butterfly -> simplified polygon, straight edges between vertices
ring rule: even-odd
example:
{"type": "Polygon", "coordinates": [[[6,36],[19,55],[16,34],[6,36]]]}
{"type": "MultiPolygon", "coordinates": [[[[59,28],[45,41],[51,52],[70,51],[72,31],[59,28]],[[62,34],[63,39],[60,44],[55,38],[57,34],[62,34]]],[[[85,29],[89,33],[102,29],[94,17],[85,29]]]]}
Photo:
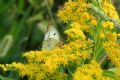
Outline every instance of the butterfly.
{"type": "Polygon", "coordinates": [[[42,44],[42,50],[52,50],[56,48],[61,46],[62,44],[61,40],[60,39],[60,35],[56,28],[55,29],[54,25],[50,24],[49,26],[48,24],[47,31],[45,34],[44,40],[42,44]]]}

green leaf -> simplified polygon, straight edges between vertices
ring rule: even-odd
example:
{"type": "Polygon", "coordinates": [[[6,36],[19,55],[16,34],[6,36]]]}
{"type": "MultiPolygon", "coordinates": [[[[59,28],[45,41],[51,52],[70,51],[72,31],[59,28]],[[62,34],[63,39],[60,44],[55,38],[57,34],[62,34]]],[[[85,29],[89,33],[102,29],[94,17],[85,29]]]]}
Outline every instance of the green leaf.
{"type": "Polygon", "coordinates": [[[1,75],[0,76],[0,80],[13,80],[15,79],[5,77],[1,75]]]}
{"type": "Polygon", "coordinates": [[[20,12],[21,11],[22,11],[24,7],[25,3],[24,0],[18,0],[19,2],[18,7],[20,12]]]}
{"type": "Polygon", "coordinates": [[[43,20],[43,15],[40,13],[37,14],[29,18],[28,21],[29,23],[41,20],[43,20]]]}
{"type": "Polygon", "coordinates": [[[103,76],[110,77],[114,79],[114,80],[118,80],[118,78],[115,73],[116,72],[105,70],[103,72],[103,76]]]}

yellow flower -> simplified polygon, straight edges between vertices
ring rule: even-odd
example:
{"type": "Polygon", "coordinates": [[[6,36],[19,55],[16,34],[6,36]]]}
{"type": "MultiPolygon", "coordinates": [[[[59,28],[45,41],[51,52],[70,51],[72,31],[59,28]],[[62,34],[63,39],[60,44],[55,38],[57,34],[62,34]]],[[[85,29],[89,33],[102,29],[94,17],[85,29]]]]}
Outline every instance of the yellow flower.
{"type": "Polygon", "coordinates": [[[80,39],[85,40],[86,38],[86,37],[83,32],[82,30],[84,30],[84,28],[82,28],[83,26],[77,23],[73,23],[72,25],[71,23],[71,28],[66,30],[64,33],[68,35],[69,38],[74,39],[80,39]]]}
{"type": "Polygon", "coordinates": [[[117,35],[114,31],[113,33],[110,32],[106,34],[108,39],[108,40],[115,41],[116,41],[117,37],[117,35]]]}
{"type": "Polygon", "coordinates": [[[117,68],[117,72],[116,73],[119,78],[120,76],[120,68],[117,68]]]}
{"type": "Polygon", "coordinates": [[[119,17],[117,11],[116,12],[115,8],[110,0],[104,0],[102,1],[103,9],[103,10],[105,13],[106,14],[110,17],[114,19],[117,19],[119,22],[119,17]]]}
{"type": "Polygon", "coordinates": [[[90,20],[90,16],[89,13],[85,12],[82,14],[82,16],[83,20],[88,21],[86,20],[90,20]]]}
{"type": "Polygon", "coordinates": [[[108,28],[113,29],[114,27],[114,23],[112,22],[106,21],[108,22],[103,22],[102,26],[103,24],[103,28],[108,28]]]}
{"type": "Polygon", "coordinates": [[[100,39],[105,38],[105,34],[104,33],[100,33],[100,38],[102,38],[100,39]]]}
{"type": "Polygon", "coordinates": [[[93,26],[97,26],[97,21],[95,20],[91,20],[91,22],[93,26]]]}
{"type": "Polygon", "coordinates": [[[72,21],[79,22],[84,21],[89,19],[89,14],[87,13],[86,12],[88,5],[85,1],[85,0],[80,1],[82,0],[73,1],[71,0],[65,3],[63,8],[58,11],[58,15],[60,19],[64,22],[72,21]],[[84,16],[83,14],[84,12],[84,16]]]}
{"type": "Polygon", "coordinates": [[[109,58],[112,62],[113,64],[119,68],[120,68],[120,47],[118,43],[116,42],[110,41],[108,41],[104,43],[104,45],[106,52],[107,53],[109,58]]]}
{"type": "MultiPolygon", "coordinates": [[[[78,68],[77,69],[73,75],[73,80],[95,80],[93,79],[98,80],[102,80],[100,79],[104,80],[102,74],[103,71],[102,70],[100,67],[100,65],[95,61],[90,62],[92,63],[86,64],[78,68]]],[[[111,78],[111,80],[112,80],[112,79],[111,78]]]]}

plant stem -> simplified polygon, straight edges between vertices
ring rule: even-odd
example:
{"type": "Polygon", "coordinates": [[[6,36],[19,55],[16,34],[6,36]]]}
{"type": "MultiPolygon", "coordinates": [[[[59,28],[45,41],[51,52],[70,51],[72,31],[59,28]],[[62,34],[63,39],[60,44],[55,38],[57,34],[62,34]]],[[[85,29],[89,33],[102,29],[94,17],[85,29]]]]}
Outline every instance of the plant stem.
{"type": "Polygon", "coordinates": [[[57,25],[54,19],[50,8],[48,4],[48,1],[46,0],[43,1],[45,2],[48,13],[52,21],[55,26],[57,25]]]}

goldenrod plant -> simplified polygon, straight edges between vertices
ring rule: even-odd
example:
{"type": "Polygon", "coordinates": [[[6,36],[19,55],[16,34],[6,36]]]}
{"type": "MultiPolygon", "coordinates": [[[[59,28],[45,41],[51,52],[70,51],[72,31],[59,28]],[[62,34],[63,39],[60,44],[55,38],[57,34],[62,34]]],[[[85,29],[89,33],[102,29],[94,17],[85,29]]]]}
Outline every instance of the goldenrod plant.
{"type": "MultiPolygon", "coordinates": [[[[64,40],[64,45],[61,47],[56,46],[56,48],[48,48],[41,50],[25,52],[23,55],[24,58],[26,58],[26,62],[14,62],[10,64],[1,64],[0,66],[4,71],[15,70],[13,71],[18,71],[19,75],[19,76],[23,77],[27,76],[29,80],[120,80],[120,31],[115,30],[120,28],[120,21],[119,16],[115,8],[112,3],[112,0],[68,0],[63,6],[62,8],[58,10],[58,14],[57,15],[64,24],[69,24],[67,28],[64,32],[67,36],[67,38],[65,42],[64,40]]],[[[56,37],[48,37],[46,38],[51,40],[56,40],[56,37]]],[[[48,45],[50,45],[54,44],[54,41],[51,41],[53,42],[48,45]]],[[[43,40],[43,44],[45,44],[44,42],[43,40]]]]}

